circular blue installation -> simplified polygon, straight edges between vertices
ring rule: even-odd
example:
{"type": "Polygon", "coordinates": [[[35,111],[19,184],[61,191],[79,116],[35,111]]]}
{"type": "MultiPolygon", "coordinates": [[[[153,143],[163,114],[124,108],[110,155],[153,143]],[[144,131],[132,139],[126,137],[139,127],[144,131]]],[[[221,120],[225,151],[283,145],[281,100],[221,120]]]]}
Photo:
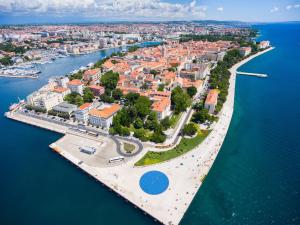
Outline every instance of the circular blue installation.
{"type": "Polygon", "coordinates": [[[153,195],[161,194],[163,192],[168,188],[169,184],[169,180],[167,176],[163,173],[159,171],[150,171],[143,174],[144,175],[140,178],[140,182],[139,183],[141,188],[145,193],[153,195]]]}

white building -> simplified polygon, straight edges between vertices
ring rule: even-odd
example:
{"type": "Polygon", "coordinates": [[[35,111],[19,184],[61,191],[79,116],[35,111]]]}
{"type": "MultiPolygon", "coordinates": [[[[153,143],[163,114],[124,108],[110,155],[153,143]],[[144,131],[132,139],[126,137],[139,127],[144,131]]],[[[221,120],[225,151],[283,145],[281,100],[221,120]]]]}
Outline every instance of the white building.
{"type": "Polygon", "coordinates": [[[74,114],[77,121],[85,123],[87,123],[89,118],[89,111],[93,108],[93,104],[91,103],[86,103],[82,105],[78,108],[78,109],[74,114]]]}
{"type": "Polygon", "coordinates": [[[69,82],[69,78],[65,76],[66,77],[61,77],[57,79],[57,82],[58,86],[62,87],[67,88],[67,83],[69,82]]]}
{"type": "Polygon", "coordinates": [[[113,117],[121,108],[121,106],[117,104],[113,104],[111,105],[107,105],[103,107],[100,109],[94,109],[90,110],[89,115],[89,123],[93,125],[101,127],[107,129],[111,126],[113,118],[113,117]]]}
{"type": "Polygon", "coordinates": [[[260,48],[258,49],[264,49],[270,46],[270,41],[262,41],[260,42],[258,47],[260,48]]]}
{"type": "Polygon", "coordinates": [[[34,92],[28,96],[27,97],[27,102],[28,104],[33,106],[42,108],[47,110],[47,111],[52,109],[55,106],[63,102],[63,97],[61,94],[53,92],[49,92],[37,91],[35,92],[34,92]]]}
{"type": "Polygon", "coordinates": [[[80,80],[76,79],[72,80],[67,83],[68,88],[72,91],[71,92],[79,93],[78,94],[82,95],[83,93],[83,84],[80,80]]]}
{"type": "Polygon", "coordinates": [[[205,109],[208,109],[209,113],[212,114],[214,113],[216,105],[217,105],[218,95],[219,91],[216,89],[212,89],[214,90],[210,90],[207,96],[204,106],[205,109]]]}
{"type": "Polygon", "coordinates": [[[239,50],[240,55],[244,57],[250,54],[251,52],[251,47],[241,47],[239,50]]]}

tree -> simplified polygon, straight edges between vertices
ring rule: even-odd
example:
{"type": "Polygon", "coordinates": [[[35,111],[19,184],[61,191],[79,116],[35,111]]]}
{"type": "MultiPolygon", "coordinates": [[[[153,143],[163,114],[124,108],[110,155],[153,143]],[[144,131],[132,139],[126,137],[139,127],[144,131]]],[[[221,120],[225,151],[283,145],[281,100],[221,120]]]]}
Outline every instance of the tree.
{"type": "Polygon", "coordinates": [[[196,135],[197,129],[197,128],[195,124],[193,123],[189,123],[185,125],[183,129],[183,133],[184,135],[193,136],[195,133],[196,135]]]}
{"type": "Polygon", "coordinates": [[[170,117],[168,116],[166,117],[160,121],[160,123],[164,129],[165,130],[169,129],[171,126],[171,124],[170,117]]]}
{"type": "Polygon", "coordinates": [[[177,114],[186,110],[191,104],[191,100],[188,94],[181,89],[180,87],[177,87],[172,90],[171,99],[172,105],[175,112],[177,114]]]}
{"type": "Polygon", "coordinates": [[[79,95],[78,94],[75,98],[75,100],[74,100],[76,105],[79,106],[80,106],[84,103],[83,98],[79,95]]]}
{"type": "Polygon", "coordinates": [[[128,105],[133,105],[135,104],[137,100],[140,96],[138,93],[128,93],[125,97],[126,101],[128,105]]]}
{"type": "Polygon", "coordinates": [[[83,90],[83,101],[86,102],[93,102],[94,96],[94,95],[91,89],[87,87],[83,90]]]}
{"type": "Polygon", "coordinates": [[[194,97],[197,92],[197,88],[193,86],[187,88],[187,93],[191,98],[194,97]]]}
{"type": "Polygon", "coordinates": [[[81,80],[83,76],[84,71],[78,71],[78,72],[71,75],[69,77],[70,80],[78,79],[81,80]]]}
{"type": "Polygon", "coordinates": [[[157,90],[160,91],[164,91],[164,89],[165,85],[162,83],[160,84],[159,85],[157,90]]]}
{"type": "Polygon", "coordinates": [[[140,129],[136,129],[134,133],[134,137],[138,138],[139,139],[144,142],[147,141],[149,141],[149,139],[146,135],[146,130],[142,128],[140,129]]]}
{"type": "Polygon", "coordinates": [[[4,65],[5,66],[12,65],[13,64],[13,60],[12,62],[11,57],[6,56],[0,59],[0,64],[4,65]]]}
{"type": "Polygon", "coordinates": [[[159,131],[155,131],[151,136],[150,140],[155,143],[162,143],[166,140],[166,136],[163,132],[159,131]]]}
{"type": "Polygon", "coordinates": [[[138,129],[143,127],[143,125],[144,125],[142,120],[139,118],[137,118],[134,122],[134,128],[138,129]]]}
{"type": "Polygon", "coordinates": [[[203,101],[199,101],[201,102],[198,102],[193,105],[193,109],[197,111],[198,111],[202,110],[204,106],[203,105],[203,101]]]}
{"type": "Polygon", "coordinates": [[[195,113],[194,114],[192,118],[192,121],[196,123],[204,123],[207,119],[208,121],[209,117],[208,111],[207,109],[203,109],[195,113]]]}
{"type": "Polygon", "coordinates": [[[138,116],[142,118],[143,118],[149,114],[151,109],[151,102],[148,97],[143,96],[139,96],[139,97],[136,102],[135,105],[135,107],[137,111],[138,116]]]}
{"type": "Polygon", "coordinates": [[[101,95],[100,96],[101,101],[108,103],[113,103],[114,101],[114,99],[110,96],[105,93],[101,95]]]}
{"type": "Polygon", "coordinates": [[[121,90],[118,88],[117,88],[113,90],[112,93],[112,97],[116,100],[120,100],[120,99],[123,95],[121,90]]]}
{"type": "Polygon", "coordinates": [[[136,45],[133,46],[131,46],[128,48],[128,52],[134,52],[141,47],[138,46],[136,45]]]}
{"type": "Polygon", "coordinates": [[[127,109],[122,108],[124,109],[122,109],[119,111],[117,116],[119,116],[119,120],[121,125],[124,126],[129,127],[131,123],[131,119],[127,111],[125,110],[127,109]]]}
{"type": "Polygon", "coordinates": [[[151,72],[149,73],[154,75],[154,78],[159,72],[157,70],[151,69],[150,71],[151,72]]]}
{"type": "Polygon", "coordinates": [[[71,104],[75,104],[75,105],[79,106],[83,104],[83,100],[81,96],[80,95],[80,94],[73,92],[69,94],[64,97],[64,101],[66,101],[71,104]]]}
{"type": "Polygon", "coordinates": [[[158,130],[160,128],[159,124],[157,120],[151,120],[147,119],[144,125],[144,128],[151,130],[158,130]]]}
{"type": "Polygon", "coordinates": [[[144,90],[145,90],[149,89],[149,85],[147,83],[143,83],[143,84],[140,88],[144,90]]]}
{"type": "Polygon", "coordinates": [[[112,90],[116,88],[119,78],[119,74],[115,72],[111,71],[109,71],[107,72],[101,76],[101,82],[102,86],[103,86],[107,89],[112,90]]]}

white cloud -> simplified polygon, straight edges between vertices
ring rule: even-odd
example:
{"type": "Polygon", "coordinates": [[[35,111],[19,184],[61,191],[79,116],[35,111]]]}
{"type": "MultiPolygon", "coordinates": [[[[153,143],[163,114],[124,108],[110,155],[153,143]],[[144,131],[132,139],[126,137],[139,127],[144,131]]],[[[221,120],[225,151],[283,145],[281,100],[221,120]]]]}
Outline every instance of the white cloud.
{"type": "Polygon", "coordinates": [[[286,8],[288,10],[289,10],[294,6],[290,5],[287,5],[286,8]]]}
{"type": "Polygon", "coordinates": [[[295,4],[293,5],[287,5],[286,8],[287,10],[296,9],[300,8],[300,4],[295,4]]]}
{"type": "Polygon", "coordinates": [[[165,2],[164,0],[0,0],[0,12],[30,14],[34,13],[39,14],[48,12],[51,15],[63,15],[67,16],[70,15],[74,16],[75,15],[89,17],[98,17],[103,18],[107,17],[114,18],[125,18],[129,19],[140,18],[158,19],[156,18],[173,19],[200,19],[206,16],[205,15],[206,7],[200,5],[194,0],[185,4],[165,2]]]}
{"type": "Polygon", "coordinates": [[[278,12],[279,10],[279,8],[275,6],[269,11],[272,13],[278,12]]]}
{"type": "Polygon", "coordinates": [[[221,11],[220,12],[224,11],[224,8],[223,7],[219,7],[218,6],[217,11],[221,11]]]}

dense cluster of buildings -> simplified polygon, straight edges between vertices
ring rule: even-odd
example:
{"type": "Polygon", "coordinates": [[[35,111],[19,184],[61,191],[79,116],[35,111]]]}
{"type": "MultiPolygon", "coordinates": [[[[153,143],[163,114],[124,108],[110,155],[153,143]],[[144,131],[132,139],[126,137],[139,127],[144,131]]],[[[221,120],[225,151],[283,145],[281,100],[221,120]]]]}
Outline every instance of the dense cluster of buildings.
{"type": "MultiPolygon", "coordinates": [[[[69,77],[60,77],[50,80],[48,84],[27,97],[27,103],[30,105],[59,113],[63,113],[72,116],[80,123],[87,123],[108,129],[111,125],[113,116],[122,108],[121,104],[110,104],[104,103],[95,99],[93,103],[85,103],[78,107],[75,105],[64,102],[65,96],[71,93],[76,93],[83,96],[84,87],[89,87],[95,96],[100,96],[105,92],[105,88],[101,86],[100,77],[106,72],[111,71],[119,73],[119,79],[116,88],[120,89],[124,95],[131,93],[137,93],[142,96],[146,96],[152,101],[152,110],[156,112],[160,120],[171,114],[171,91],[176,87],[180,87],[186,89],[193,86],[200,92],[203,87],[203,81],[210,72],[211,67],[217,62],[223,59],[226,51],[231,48],[238,47],[228,41],[206,42],[208,41],[192,41],[180,43],[175,40],[170,40],[164,45],[148,48],[139,48],[134,52],[130,52],[123,56],[114,56],[106,60],[103,64],[101,68],[89,69],[85,70],[81,80],[77,79],[69,80],[69,77]]],[[[211,91],[208,96],[205,106],[212,114],[217,103],[217,91],[211,91]]]]}

